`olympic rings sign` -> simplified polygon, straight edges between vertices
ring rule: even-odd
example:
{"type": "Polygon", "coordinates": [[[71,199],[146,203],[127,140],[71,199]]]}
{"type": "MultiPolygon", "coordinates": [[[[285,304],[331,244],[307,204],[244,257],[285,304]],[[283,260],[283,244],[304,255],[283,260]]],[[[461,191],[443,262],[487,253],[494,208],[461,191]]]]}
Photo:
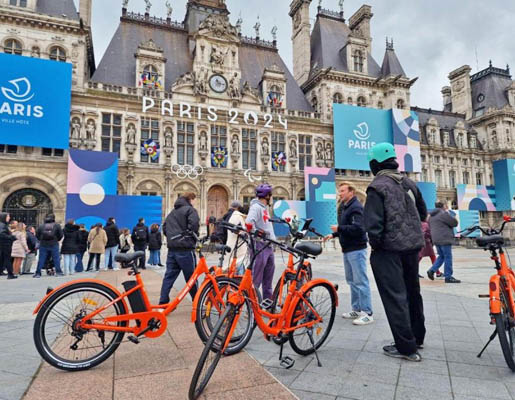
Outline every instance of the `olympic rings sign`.
{"type": "Polygon", "coordinates": [[[171,168],[172,172],[180,179],[185,179],[187,178],[192,179],[196,179],[201,175],[203,174],[204,170],[201,166],[182,165],[174,164],[171,168]]]}

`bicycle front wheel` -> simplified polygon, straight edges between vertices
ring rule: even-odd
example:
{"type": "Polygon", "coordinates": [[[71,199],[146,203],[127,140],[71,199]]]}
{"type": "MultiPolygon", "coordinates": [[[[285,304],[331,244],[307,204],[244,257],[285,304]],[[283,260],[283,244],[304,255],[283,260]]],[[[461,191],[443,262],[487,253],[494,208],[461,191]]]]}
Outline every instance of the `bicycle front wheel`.
{"type": "Polygon", "coordinates": [[[515,372],[515,327],[513,318],[510,314],[510,309],[508,304],[507,297],[503,291],[501,291],[501,313],[493,315],[496,323],[496,327],[499,340],[505,360],[511,370],[515,372]]]}
{"type": "Polygon", "coordinates": [[[304,294],[304,298],[299,300],[292,315],[290,323],[290,327],[306,324],[317,319],[317,314],[321,317],[321,321],[313,325],[296,329],[289,334],[289,341],[292,348],[296,353],[303,355],[307,355],[311,354],[323,344],[331,331],[335,316],[336,310],[336,298],[335,293],[331,285],[325,282],[321,282],[310,287],[304,294]]]}
{"type": "Polygon", "coordinates": [[[189,390],[189,399],[192,400],[196,399],[200,396],[207,385],[217,366],[219,361],[223,354],[223,347],[231,330],[235,318],[237,313],[234,304],[228,304],[225,309],[212,332],[210,337],[206,343],[193,375],[189,390]]]}
{"type": "MultiPolygon", "coordinates": [[[[110,357],[118,347],[124,336],[123,332],[88,330],[78,327],[78,322],[94,311],[107,305],[118,297],[116,293],[106,286],[100,283],[88,282],[80,282],[63,288],[54,293],[42,306],[37,315],[33,331],[35,345],[42,358],[54,367],[65,370],[74,371],[89,369],[101,363],[110,357]]],[[[88,322],[102,324],[105,317],[126,314],[127,312],[123,302],[117,302],[112,304],[88,322]]],[[[119,321],[116,326],[127,326],[127,321],[119,321]]]]}

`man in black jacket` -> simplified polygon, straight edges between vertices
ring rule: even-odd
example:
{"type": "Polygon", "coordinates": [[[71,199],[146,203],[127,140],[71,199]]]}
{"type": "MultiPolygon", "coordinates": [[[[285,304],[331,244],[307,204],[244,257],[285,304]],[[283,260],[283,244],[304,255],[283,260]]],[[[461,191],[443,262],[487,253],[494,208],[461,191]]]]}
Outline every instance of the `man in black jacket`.
{"type": "Polygon", "coordinates": [[[56,271],[58,275],[62,276],[64,275],[60,267],[59,242],[63,237],[63,232],[61,226],[55,222],[55,218],[54,214],[48,214],[43,224],[39,226],[36,232],[36,236],[40,243],[39,258],[36,273],[32,276],[35,278],[41,278],[41,269],[43,268],[48,257],[51,257],[56,271]]]}
{"type": "Polygon", "coordinates": [[[12,265],[11,258],[12,246],[16,238],[9,229],[10,214],[6,213],[0,213],[0,275],[4,275],[3,270],[7,270],[7,279],[16,279],[18,275],[14,275],[12,265]]]}
{"type": "Polygon", "coordinates": [[[377,285],[394,339],[396,344],[383,347],[385,354],[389,356],[406,359],[410,361],[420,361],[421,357],[417,350],[423,347],[425,332],[423,306],[418,273],[418,253],[424,245],[421,223],[427,216],[427,210],[422,196],[415,183],[398,172],[398,166],[394,146],[388,143],[380,143],[370,150],[368,156],[371,170],[375,177],[367,189],[367,198],[364,211],[365,226],[372,249],[370,261],[377,285]]]}
{"type": "MultiPolygon", "coordinates": [[[[167,257],[166,270],[162,285],[159,303],[166,304],[170,302],[169,294],[173,286],[175,281],[182,270],[186,283],[193,273],[196,266],[196,259],[194,251],[197,242],[191,233],[199,234],[199,216],[192,204],[196,197],[195,193],[186,193],[178,198],[174,205],[174,208],[167,217],[163,226],[163,231],[167,240],[168,253],[167,257]]],[[[197,290],[196,282],[191,288],[189,292],[193,300],[197,290]]]]}
{"type": "Polygon", "coordinates": [[[349,183],[345,182],[339,185],[338,192],[340,200],[340,204],[338,208],[338,225],[331,226],[333,233],[325,237],[325,241],[338,236],[343,253],[345,273],[345,278],[351,289],[351,299],[352,311],[341,314],[343,318],[352,319],[354,325],[365,325],[373,323],[370,287],[367,272],[366,258],[367,254],[367,240],[364,228],[363,215],[363,207],[355,195],[356,188],[349,183]]]}
{"type": "MultiPolygon", "coordinates": [[[[150,237],[148,228],[145,224],[144,218],[139,218],[137,225],[132,230],[131,238],[133,242],[135,252],[139,251],[143,251],[145,253],[150,237]]],[[[139,268],[146,269],[145,264],[146,257],[145,255],[139,259],[139,268]]]]}
{"type": "MultiPolygon", "coordinates": [[[[105,260],[104,258],[105,265],[105,269],[113,269],[114,259],[118,249],[120,241],[119,240],[120,233],[118,228],[114,217],[109,217],[104,229],[106,233],[107,237],[107,241],[105,251],[105,260]]],[[[115,264],[114,270],[118,270],[118,269],[115,264]]]]}

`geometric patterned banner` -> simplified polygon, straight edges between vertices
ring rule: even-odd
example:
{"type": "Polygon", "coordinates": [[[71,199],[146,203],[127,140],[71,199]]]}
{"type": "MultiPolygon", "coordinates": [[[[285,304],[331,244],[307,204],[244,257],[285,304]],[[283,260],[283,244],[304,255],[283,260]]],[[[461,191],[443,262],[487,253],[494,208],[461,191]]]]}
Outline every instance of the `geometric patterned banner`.
{"type": "Polygon", "coordinates": [[[458,210],[496,211],[496,200],[495,187],[493,186],[457,184],[458,210]]]}
{"type": "Polygon", "coordinates": [[[413,111],[397,109],[392,109],[392,118],[393,142],[400,171],[413,172],[421,172],[420,137],[419,124],[418,115],[413,111]]]}

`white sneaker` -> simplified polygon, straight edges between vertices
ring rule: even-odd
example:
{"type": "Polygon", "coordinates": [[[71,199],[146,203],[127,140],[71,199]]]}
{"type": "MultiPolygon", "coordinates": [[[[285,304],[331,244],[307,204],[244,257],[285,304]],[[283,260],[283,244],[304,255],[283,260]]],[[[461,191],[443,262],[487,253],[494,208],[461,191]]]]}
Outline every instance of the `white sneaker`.
{"type": "Polygon", "coordinates": [[[352,323],[355,325],[366,325],[370,324],[374,322],[372,315],[369,315],[365,313],[361,313],[365,315],[362,315],[358,318],[354,319],[352,323]]]}
{"type": "Polygon", "coordinates": [[[355,311],[350,311],[352,312],[345,313],[345,311],[342,315],[342,318],[347,319],[354,319],[358,318],[362,316],[361,312],[355,311]]]}
{"type": "Polygon", "coordinates": [[[113,267],[113,270],[116,271],[120,270],[120,268],[118,267],[113,267]]]}

